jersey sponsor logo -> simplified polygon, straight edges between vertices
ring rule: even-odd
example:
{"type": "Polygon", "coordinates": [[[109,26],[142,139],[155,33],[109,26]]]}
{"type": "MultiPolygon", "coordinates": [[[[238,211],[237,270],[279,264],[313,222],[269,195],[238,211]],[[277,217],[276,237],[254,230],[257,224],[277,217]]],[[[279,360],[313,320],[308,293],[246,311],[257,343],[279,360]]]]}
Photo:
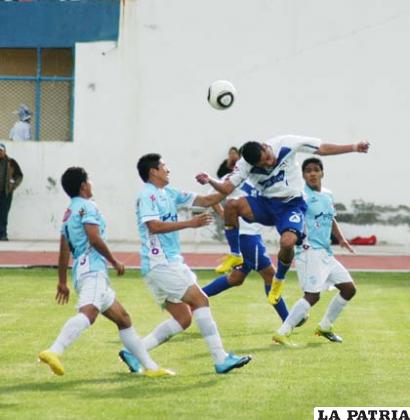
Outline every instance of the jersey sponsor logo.
{"type": "Polygon", "coordinates": [[[294,213],[289,217],[289,221],[290,221],[294,223],[299,223],[301,222],[301,218],[299,214],[295,213],[294,213]]]}
{"type": "Polygon", "coordinates": [[[166,221],[170,220],[170,221],[174,222],[178,220],[178,218],[177,214],[173,214],[169,213],[163,216],[161,216],[161,221],[166,221]]]}
{"type": "Polygon", "coordinates": [[[279,182],[280,182],[284,181],[285,177],[285,173],[284,170],[281,170],[278,174],[267,179],[263,181],[258,181],[258,184],[262,186],[264,188],[270,187],[279,182]]]}
{"type": "Polygon", "coordinates": [[[70,217],[72,213],[71,209],[67,208],[64,214],[63,219],[63,223],[65,223],[70,217]]]}
{"type": "Polygon", "coordinates": [[[83,217],[86,213],[86,211],[84,207],[82,207],[79,211],[80,218],[81,217],[83,217]]]}

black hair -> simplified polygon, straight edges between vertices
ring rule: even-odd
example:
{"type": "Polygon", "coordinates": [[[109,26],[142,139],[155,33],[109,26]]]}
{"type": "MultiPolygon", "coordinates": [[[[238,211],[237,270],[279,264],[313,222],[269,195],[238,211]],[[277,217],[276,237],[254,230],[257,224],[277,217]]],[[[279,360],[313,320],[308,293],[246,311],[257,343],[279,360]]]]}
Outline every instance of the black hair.
{"type": "Polygon", "coordinates": [[[258,164],[261,158],[262,153],[263,149],[262,145],[258,142],[254,141],[250,141],[242,145],[240,149],[240,153],[247,163],[254,166],[254,165],[258,164]]]}
{"type": "Polygon", "coordinates": [[[155,153],[151,153],[149,154],[143,155],[139,160],[137,164],[138,173],[143,181],[148,182],[150,169],[158,169],[160,162],[161,158],[162,158],[160,154],[155,153]]]}
{"type": "Polygon", "coordinates": [[[302,164],[302,174],[307,166],[307,165],[311,164],[315,164],[319,166],[322,172],[323,170],[323,165],[322,161],[318,158],[313,157],[305,160],[304,161],[302,164]]]}
{"type": "Polygon", "coordinates": [[[237,147],[235,146],[231,146],[233,147],[230,147],[228,152],[234,151],[239,154],[239,151],[237,147]]]}
{"type": "Polygon", "coordinates": [[[88,175],[84,168],[80,167],[69,167],[64,173],[61,178],[61,183],[64,190],[71,198],[78,196],[81,188],[81,184],[88,181],[88,175]]]}

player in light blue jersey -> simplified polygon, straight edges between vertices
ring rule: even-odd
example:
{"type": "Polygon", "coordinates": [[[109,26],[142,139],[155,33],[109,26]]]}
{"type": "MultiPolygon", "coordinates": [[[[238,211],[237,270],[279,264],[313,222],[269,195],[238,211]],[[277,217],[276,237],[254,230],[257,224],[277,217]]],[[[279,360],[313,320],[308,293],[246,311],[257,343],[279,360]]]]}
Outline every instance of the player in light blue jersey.
{"type": "MultiPolygon", "coordinates": [[[[149,350],[161,344],[174,335],[181,332],[190,326],[193,316],[213,358],[217,373],[226,373],[233,369],[242,367],[251,360],[251,356],[237,356],[225,351],[215,322],[210,311],[208,299],[197,284],[196,276],[185,263],[181,254],[178,231],[187,228],[196,228],[210,224],[212,217],[205,213],[184,221],[178,221],[178,208],[192,206],[209,207],[221,201],[225,197],[218,193],[202,196],[191,193],[182,192],[169,186],[169,170],[159,154],[152,153],[141,157],[137,165],[139,174],[145,185],[137,200],[137,221],[141,242],[141,271],[146,282],[159,304],[171,314],[172,318],[160,324],[147,336],[143,339],[145,346],[149,350]]],[[[121,350],[120,356],[132,372],[138,369],[138,360],[126,350],[121,350]]]]}
{"type": "Polygon", "coordinates": [[[73,284],[78,296],[78,314],[67,321],[52,346],[39,354],[39,359],[50,367],[55,374],[64,375],[64,369],[60,358],[68,346],[74,342],[96,319],[100,312],[117,325],[121,341],[141,362],[144,367],[142,374],[149,377],[159,377],[173,375],[171,371],[161,368],[152,360],[140,338],[136,334],[129,315],[118,301],[113,290],[110,286],[107,268],[107,261],[113,266],[119,276],[124,274],[124,265],[113,256],[105,242],[105,220],[92,199],[92,186],[84,169],[79,167],[71,167],[66,170],[62,177],[62,187],[72,200],[65,213],[61,232],[58,275],[59,279],[57,289],[56,299],[59,304],[66,304],[69,300],[70,291],[67,285],[67,270],[71,251],[74,261],[72,273],[73,284]]]}
{"type": "Polygon", "coordinates": [[[305,199],[307,203],[307,211],[305,217],[305,228],[306,236],[303,242],[296,250],[296,265],[300,286],[304,293],[303,298],[299,299],[292,308],[286,320],[273,336],[273,341],[282,344],[293,346],[289,338],[293,328],[307,315],[311,307],[319,301],[321,292],[335,286],[340,292],[331,301],[324,316],[315,331],[316,335],[322,336],[333,342],[342,342],[342,338],[333,332],[333,324],[343,309],[356,293],[355,285],[348,271],[334,258],[331,246],[331,233],[335,236],[341,246],[353,253],[353,249],[344,237],[335,217],[333,197],[330,191],[322,187],[323,167],[322,161],[314,157],[304,161],[302,167],[303,177],[306,183],[305,188],[305,199]]]}

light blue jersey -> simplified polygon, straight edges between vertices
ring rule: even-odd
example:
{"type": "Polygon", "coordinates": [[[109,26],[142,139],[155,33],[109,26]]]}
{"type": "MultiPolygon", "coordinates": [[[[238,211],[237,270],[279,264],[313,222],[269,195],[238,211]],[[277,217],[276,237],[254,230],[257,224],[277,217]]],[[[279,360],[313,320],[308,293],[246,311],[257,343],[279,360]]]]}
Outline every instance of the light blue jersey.
{"type": "Polygon", "coordinates": [[[296,249],[299,253],[303,247],[309,246],[314,249],[323,249],[327,251],[329,255],[333,254],[331,246],[331,236],[333,220],[336,213],[334,207],[333,194],[328,190],[323,188],[320,192],[313,190],[306,185],[304,186],[304,197],[307,204],[307,210],[305,216],[305,229],[306,237],[302,245],[296,249]]]}
{"type": "Polygon", "coordinates": [[[102,272],[107,273],[107,264],[106,259],[91,246],[84,228],[84,224],[98,225],[100,235],[105,241],[105,221],[94,202],[90,200],[79,197],[74,197],[65,213],[61,230],[61,234],[64,235],[69,245],[74,260],[72,274],[74,286],[76,287],[78,278],[84,273],[93,272],[102,272]]]}
{"type": "Polygon", "coordinates": [[[152,220],[159,220],[165,222],[176,222],[178,218],[177,212],[179,208],[191,206],[196,196],[194,193],[186,193],[169,187],[159,188],[150,183],[146,183],[143,190],[138,196],[137,201],[136,212],[138,228],[141,241],[141,271],[143,275],[147,274],[155,265],[165,264],[176,261],[183,261],[180,250],[179,233],[176,231],[168,233],[152,234],[150,233],[146,223],[152,220]]]}

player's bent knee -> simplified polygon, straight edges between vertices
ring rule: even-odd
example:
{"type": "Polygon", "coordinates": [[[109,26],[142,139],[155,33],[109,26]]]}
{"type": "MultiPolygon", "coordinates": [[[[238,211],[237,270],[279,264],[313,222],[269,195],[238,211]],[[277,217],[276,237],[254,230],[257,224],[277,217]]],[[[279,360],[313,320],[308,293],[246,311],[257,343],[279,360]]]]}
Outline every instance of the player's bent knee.
{"type": "Polygon", "coordinates": [[[357,291],[357,290],[354,284],[352,283],[345,283],[340,289],[340,294],[343,299],[347,300],[351,300],[355,295],[357,291]]]}
{"type": "Polygon", "coordinates": [[[320,293],[311,293],[305,292],[304,297],[305,300],[312,306],[314,306],[320,299],[320,293]]]}

